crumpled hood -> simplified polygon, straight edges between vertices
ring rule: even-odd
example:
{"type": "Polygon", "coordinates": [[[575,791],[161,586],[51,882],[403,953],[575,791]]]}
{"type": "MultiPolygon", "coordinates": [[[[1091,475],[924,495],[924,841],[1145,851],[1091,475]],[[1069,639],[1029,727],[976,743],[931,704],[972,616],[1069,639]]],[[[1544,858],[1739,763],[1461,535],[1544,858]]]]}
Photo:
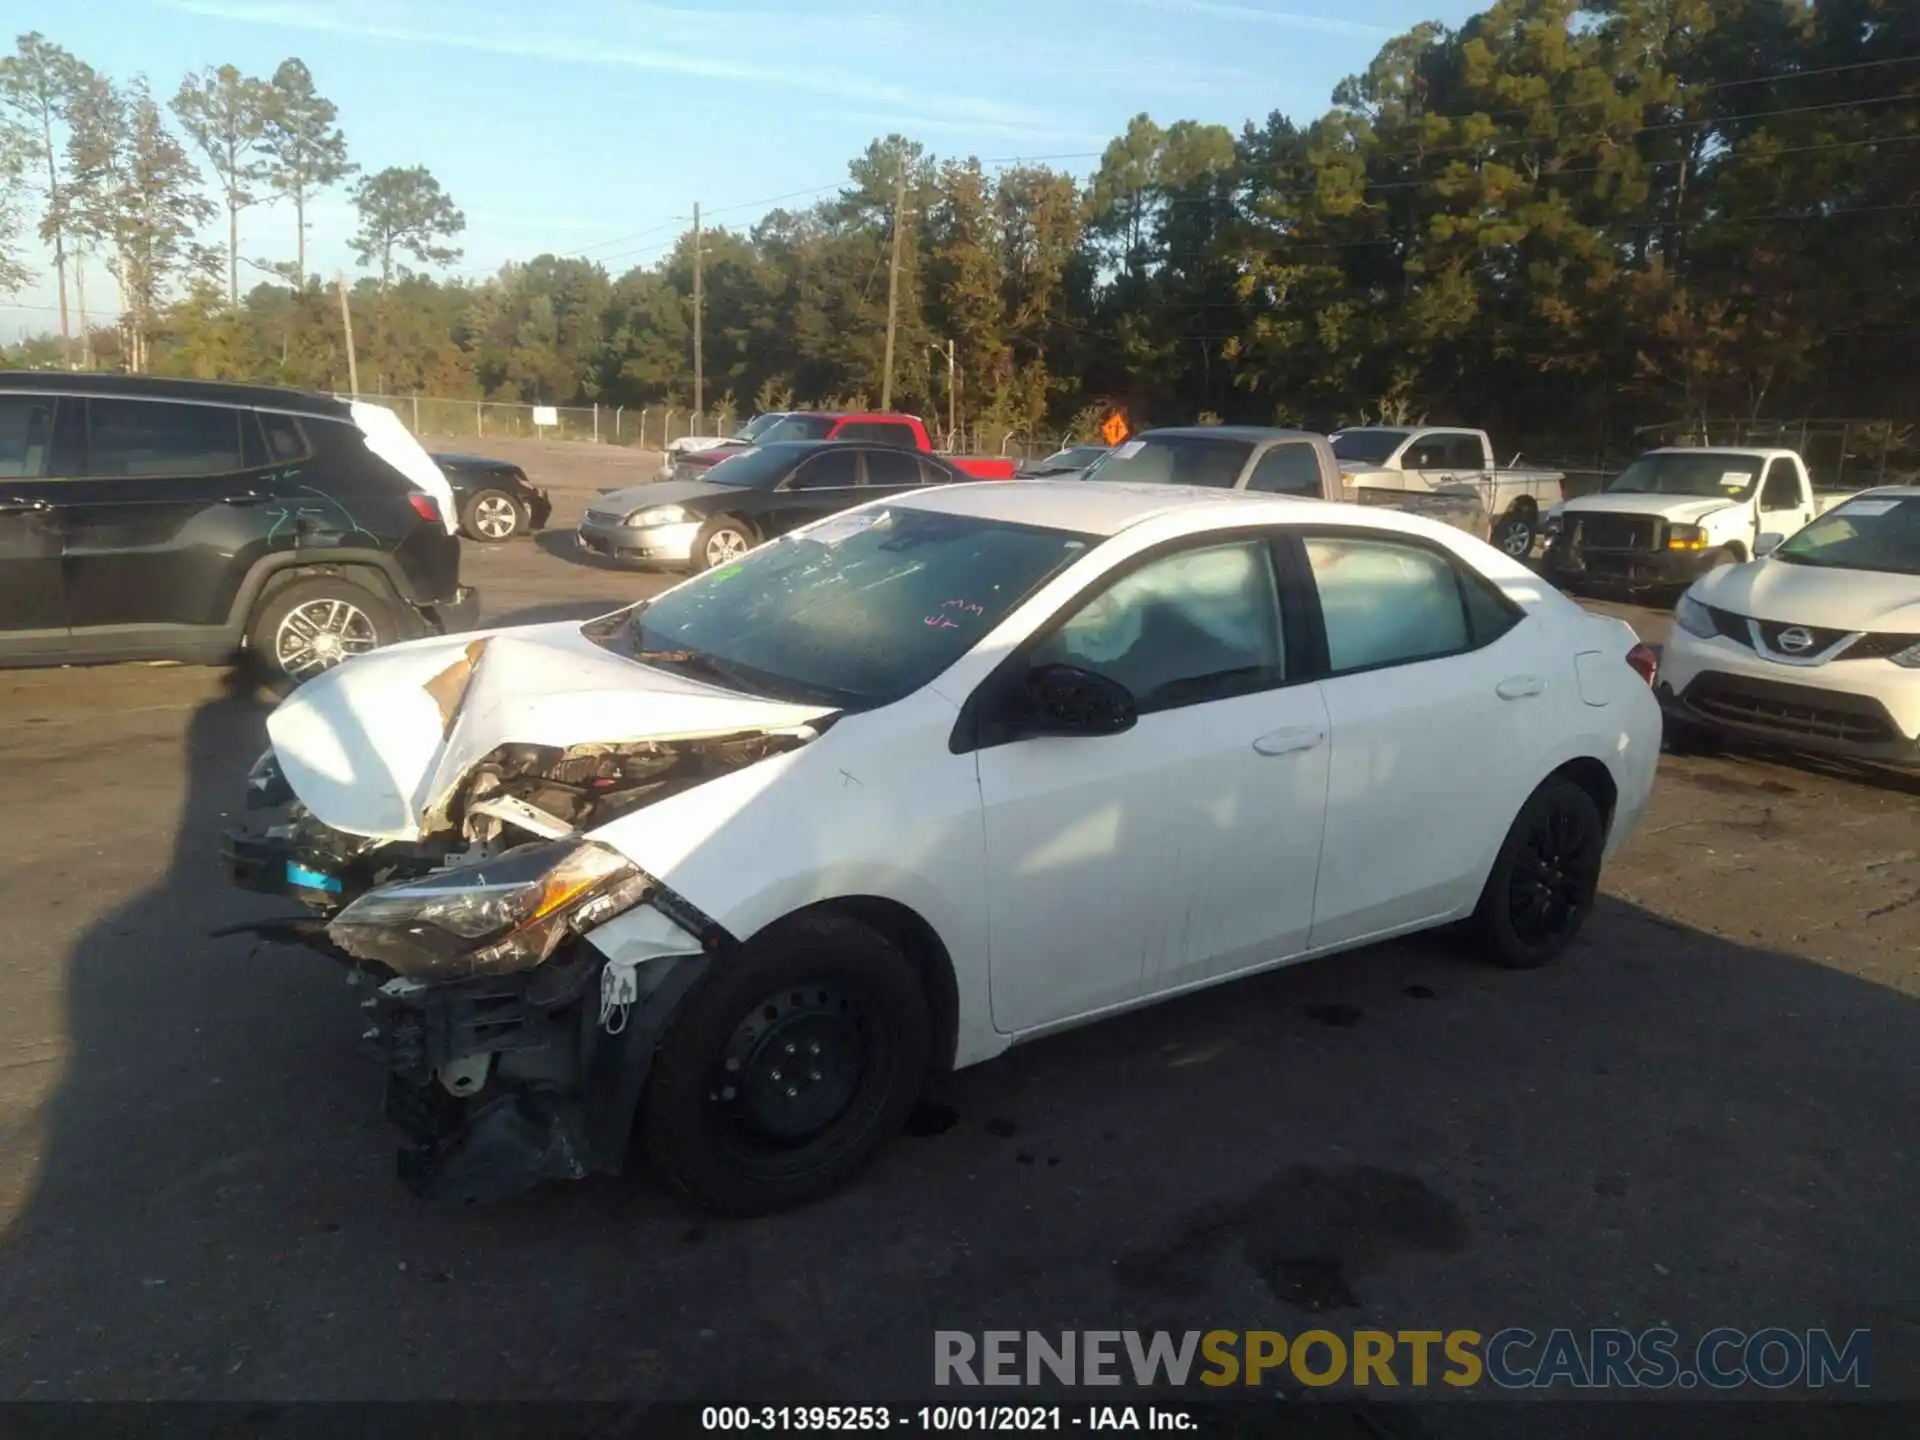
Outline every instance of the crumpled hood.
{"type": "Polygon", "coordinates": [[[367,654],[309,681],[272,712],[267,727],[279,765],[295,795],[324,824],[349,833],[384,839],[415,839],[473,766],[501,745],[518,743],[565,748],[581,744],[673,740],[797,728],[835,713],[832,707],[788,704],[736,693],[626,659],[589,641],[574,621],[419,641],[367,654]]]}
{"type": "Polygon", "coordinates": [[[1752,618],[1845,631],[1885,631],[1920,634],[1920,577],[1801,565],[1770,558],[1756,562],[1720,569],[1703,578],[1693,593],[1702,602],[1752,618]]]}
{"type": "Polygon", "coordinates": [[[1570,516],[1579,514],[1618,513],[1659,517],[1671,523],[1699,524],[1709,515],[1728,509],[1745,509],[1745,502],[1718,497],[1693,497],[1639,493],[1603,494],[1576,497],[1553,508],[1556,512],[1570,516]]]}

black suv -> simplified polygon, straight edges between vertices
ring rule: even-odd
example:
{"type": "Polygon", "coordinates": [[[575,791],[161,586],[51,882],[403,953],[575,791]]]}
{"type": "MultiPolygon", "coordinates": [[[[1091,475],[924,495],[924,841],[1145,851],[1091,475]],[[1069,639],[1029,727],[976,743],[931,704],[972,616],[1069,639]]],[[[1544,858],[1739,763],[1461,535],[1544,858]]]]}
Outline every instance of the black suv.
{"type": "Polygon", "coordinates": [[[157,659],[220,663],[244,653],[271,673],[300,681],[362,651],[397,640],[470,627],[477,617],[477,595],[459,583],[459,544],[443,511],[446,480],[391,413],[321,395],[274,388],[122,375],[0,372],[0,664],[52,664],[157,659]]]}

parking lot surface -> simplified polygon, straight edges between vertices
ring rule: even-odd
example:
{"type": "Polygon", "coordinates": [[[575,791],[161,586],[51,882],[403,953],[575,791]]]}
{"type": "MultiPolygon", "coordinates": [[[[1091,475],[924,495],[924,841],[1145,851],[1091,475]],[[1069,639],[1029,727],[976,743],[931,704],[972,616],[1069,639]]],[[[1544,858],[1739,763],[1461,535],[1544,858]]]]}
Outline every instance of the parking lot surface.
{"type": "MultiPolygon", "coordinates": [[[[643,1175],[544,1190],[487,1210],[434,1209],[401,1190],[379,1104],[381,1072],[355,1050],[359,1013],[335,966],[307,953],[215,931],[281,908],[226,886],[216,848],[263,738],[264,698],[213,669],[133,666],[0,674],[0,879],[8,944],[0,961],[0,1394],[8,1398],[672,1398],[873,1401],[929,1391],[935,1329],[1570,1328],[1871,1328],[1875,1395],[1920,1395],[1920,781],[1751,757],[1667,758],[1646,825],[1608,874],[1602,904],[1578,946],[1546,971],[1501,974],[1440,939],[1397,943],[1277,972],[1027,1047],[944,1082],[903,1140],[852,1188],[798,1214],[735,1224],[690,1218],[643,1175]]],[[[586,563],[564,542],[593,491],[650,475],[653,462],[612,448],[500,447],[556,492],[552,533],[464,556],[491,623],[592,616],[664,583],[586,563]]],[[[1659,616],[1618,609],[1658,640],[1659,616]]]]}

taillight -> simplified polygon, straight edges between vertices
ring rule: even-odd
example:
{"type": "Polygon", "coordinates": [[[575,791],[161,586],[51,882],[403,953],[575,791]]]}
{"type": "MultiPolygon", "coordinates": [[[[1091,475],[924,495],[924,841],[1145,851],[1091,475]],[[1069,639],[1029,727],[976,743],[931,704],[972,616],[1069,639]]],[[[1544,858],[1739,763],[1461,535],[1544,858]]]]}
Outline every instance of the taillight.
{"type": "Polygon", "coordinates": [[[1655,685],[1659,662],[1659,651],[1653,647],[1642,643],[1631,648],[1626,657],[1628,665],[1651,687],[1655,685]]]}
{"type": "Polygon", "coordinates": [[[437,498],[427,493],[415,491],[410,493],[408,498],[411,508],[424,520],[435,523],[440,523],[442,519],[437,498]]]}

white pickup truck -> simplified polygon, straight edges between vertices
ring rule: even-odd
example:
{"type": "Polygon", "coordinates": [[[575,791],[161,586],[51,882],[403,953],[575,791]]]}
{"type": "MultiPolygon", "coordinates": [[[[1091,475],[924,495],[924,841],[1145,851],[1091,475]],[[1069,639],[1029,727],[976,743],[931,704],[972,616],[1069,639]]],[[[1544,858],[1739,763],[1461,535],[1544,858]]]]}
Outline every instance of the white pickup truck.
{"type": "Polygon", "coordinates": [[[1786,449],[1670,447],[1644,453],[1599,492],[1565,501],[1547,513],[1546,575],[1564,588],[1601,587],[1647,590],[1683,589],[1707,570],[1748,561],[1772,548],[1827,510],[1852,497],[1852,492],[1817,492],[1801,455],[1786,449]]]}
{"type": "Polygon", "coordinates": [[[1522,559],[1531,553],[1546,509],[1562,500],[1564,475],[1556,471],[1497,466],[1489,435],[1481,430],[1447,427],[1403,427],[1369,426],[1336,431],[1330,438],[1347,485],[1357,490],[1384,489],[1476,494],[1491,519],[1489,540],[1510,555],[1522,559]]]}

